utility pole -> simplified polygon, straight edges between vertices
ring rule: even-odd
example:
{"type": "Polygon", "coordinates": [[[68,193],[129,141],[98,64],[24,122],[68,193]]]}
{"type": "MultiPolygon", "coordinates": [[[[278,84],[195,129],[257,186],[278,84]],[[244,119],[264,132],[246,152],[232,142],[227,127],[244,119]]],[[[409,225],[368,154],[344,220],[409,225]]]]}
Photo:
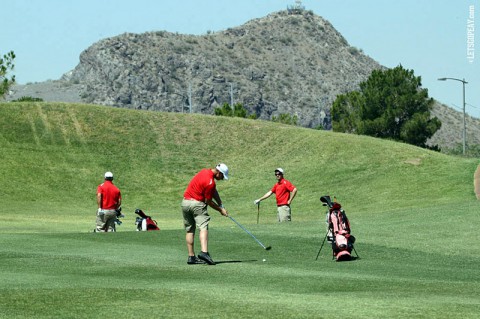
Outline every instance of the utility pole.
{"type": "Polygon", "coordinates": [[[463,155],[467,154],[466,153],[466,119],[465,115],[466,109],[465,111],[466,106],[465,97],[465,84],[469,83],[463,79],[451,78],[445,77],[443,78],[439,78],[438,80],[440,81],[453,80],[457,81],[462,82],[463,88],[463,155]]]}
{"type": "Polygon", "coordinates": [[[189,108],[190,113],[192,113],[192,99],[191,94],[192,96],[191,87],[191,82],[189,82],[188,96],[189,108]]]}

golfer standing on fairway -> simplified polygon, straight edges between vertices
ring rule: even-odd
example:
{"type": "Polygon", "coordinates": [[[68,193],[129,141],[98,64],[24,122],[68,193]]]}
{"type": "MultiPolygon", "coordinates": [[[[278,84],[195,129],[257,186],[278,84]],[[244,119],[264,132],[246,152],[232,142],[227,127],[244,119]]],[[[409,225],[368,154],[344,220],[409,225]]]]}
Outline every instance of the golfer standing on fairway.
{"type": "Polygon", "coordinates": [[[98,206],[96,222],[96,232],[106,232],[110,230],[114,229],[117,212],[116,210],[120,208],[121,204],[121,193],[119,189],[113,184],[113,172],[106,172],[104,176],[104,182],[97,187],[97,204],[98,206]]]}
{"type": "Polygon", "coordinates": [[[208,251],[208,226],[210,221],[210,217],[207,210],[207,205],[218,211],[224,216],[228,216],[228,212],[223,208],[222,201],[216,189],[216,184],[215,180],[228,180],[228,168],[225,164],[221,163],[210,169],[203,169],[195,175],[188,185],[184,193],[184,197],[181,204],[185,230],[186,230],[186,241],[188,253],[188,257],[187,264],[202,264],[207,263],[211,265],[215,265],[208,251]],[[197,258],[195,255],[194,248],[194,238],[197,226],[199,230],[199,236],[201,247],[201,251],[197,258]]]}
{"type": "Polygon", "coordinates": [[[283,178],[284,170],[281,168],[277,168],[274,170],[277,181],[272,188],[272,189],[260,198],[254,201],[254,204],[257,205],[263,200],[269,197],[275,192],[276,197],[278,217],[278,222],[291,221],[291,208],[290,206],[297,192],[297,188],[289,181],[283,178]]]}

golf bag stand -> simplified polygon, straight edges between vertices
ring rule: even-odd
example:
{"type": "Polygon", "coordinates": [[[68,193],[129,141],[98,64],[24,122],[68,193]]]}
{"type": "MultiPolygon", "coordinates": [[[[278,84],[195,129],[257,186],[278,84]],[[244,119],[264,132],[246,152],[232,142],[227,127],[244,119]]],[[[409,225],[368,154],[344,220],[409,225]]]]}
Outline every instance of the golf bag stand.
{"type": "Polygon", "coordinates": [[[318,260],[318,258],[322,249],[327,238],[328,232],[327,230],[327,233],[325,235],[319,250],[318,252],[315,260],[318,260]]]}
{"type": "Polygon", "coordinates": [[[345,261],[354,259],[359,257],[354,247],[355,237],[351,234],[350,223],[341,205],[334,199],[333,202],[328,194],[319,198],[323,205],[328,207],[326,220],[327,224],[327,232],[317,255],[317,258],[327,238],[331,242],[332,248],[332,259],[339,261],[345,261]],[[356,258],[351,255],[352,249],[356,253],[356,258]]]}
{"type": "Polygon", "coordinates": [[[147,215],[140,209],[137,208],[134,213],[140,216],[136,218],[135,224],[137,225],[137,231],[147,231],[160,230],[160,229],[157,224],[157,222],[147,215]]]}

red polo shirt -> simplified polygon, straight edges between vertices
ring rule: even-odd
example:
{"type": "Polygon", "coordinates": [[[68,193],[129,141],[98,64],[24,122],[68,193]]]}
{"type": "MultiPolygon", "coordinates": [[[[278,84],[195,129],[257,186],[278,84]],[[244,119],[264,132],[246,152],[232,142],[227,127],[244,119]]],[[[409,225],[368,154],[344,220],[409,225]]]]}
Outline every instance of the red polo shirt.
{"type": "Polygon", "coordinates": [[[277,206],[288,205],[288,201],[290,196],[290,192],[294,190],[295,186],[289,181],[283,178],[272,187],[271,191],[276,194],[276,196],[277,206]]]}
{"type": "Polygon", "coordinates": [[[117,209],[118,204],[121,198],[121,193],[119,189],[111,182],[113,181],[105,180],[104,183],[100,184],[97,189],[97,195],[98,193],[102,194],[102,199],[101,208],[107,210],[112,210],[117,209]]]}
{"type": "Polygon", "coordinates": [[[187,187],[184,193],[184,199],[192,199],[203,202],[206,202],[206,200],[211,200],[213,196],[213,193],[216,187],[214,176],[214,172],[210,169],[203,169],[195,175],[190,182],[187,187]]]}

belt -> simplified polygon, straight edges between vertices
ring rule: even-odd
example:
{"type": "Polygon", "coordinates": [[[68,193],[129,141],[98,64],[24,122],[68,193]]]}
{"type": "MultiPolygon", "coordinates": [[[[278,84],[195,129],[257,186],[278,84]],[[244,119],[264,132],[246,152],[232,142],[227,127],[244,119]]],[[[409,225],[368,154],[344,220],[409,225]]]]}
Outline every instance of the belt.
{"type": "Polygon", "coordinates": [[[196,199],[190,198],[185,198],[185,197],[182,199],[187,200],[194,201],[203,202],[196,199]]]}

